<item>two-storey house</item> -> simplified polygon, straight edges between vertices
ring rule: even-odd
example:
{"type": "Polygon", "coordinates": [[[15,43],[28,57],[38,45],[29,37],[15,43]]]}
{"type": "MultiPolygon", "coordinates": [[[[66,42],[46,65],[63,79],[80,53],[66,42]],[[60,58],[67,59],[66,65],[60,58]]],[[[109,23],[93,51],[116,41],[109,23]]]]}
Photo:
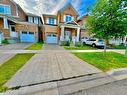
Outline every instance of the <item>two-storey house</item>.
{"type": "Polygon", "coordinates": [[[17,4],[12,0],[0,0],[0,42],[5,39],[7,39],[10,43],[23,42],[37,42],[39,38],[39,34],[42,29],[41,28],[42,24],[41,17],[34,15],[30,14],[26,14],[18,4],[17,4]]]}
{"type": "Polygon", "coordinates": [[[69,4],[67,5],[58,11],[56,15],[43,14],[43,39],[45,42],[46,43],[59,43],[61,41],[66,41],[79,42],[80,34],[80,25],[76,23],[78,15],[78,14],[74,8],[71,4],[69,4]]]}

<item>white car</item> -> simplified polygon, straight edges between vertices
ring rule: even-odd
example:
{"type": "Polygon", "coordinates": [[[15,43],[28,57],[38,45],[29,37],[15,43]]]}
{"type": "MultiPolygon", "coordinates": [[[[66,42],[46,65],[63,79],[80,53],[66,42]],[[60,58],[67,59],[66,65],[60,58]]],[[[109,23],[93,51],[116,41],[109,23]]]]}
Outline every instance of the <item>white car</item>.
{"type": "Polygon", "coordinates": [[[84,42],[82,39],[82,43],[88,45],[92,46],[93,47],[104,47],[105,45],[104,41],[102,39],[94,38],[87,38],[89,39],[85,39],[84,42]]]}

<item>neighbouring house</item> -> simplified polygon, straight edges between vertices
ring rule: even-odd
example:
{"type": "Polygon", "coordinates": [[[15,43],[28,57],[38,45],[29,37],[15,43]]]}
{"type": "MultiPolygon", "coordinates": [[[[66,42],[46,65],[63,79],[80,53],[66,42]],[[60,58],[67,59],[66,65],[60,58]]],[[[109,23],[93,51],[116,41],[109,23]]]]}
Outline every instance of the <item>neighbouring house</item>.
{"type": "MultiPolygon", "coordinates": [[[[92,35],[90,35],[90,34],[86,29],[85,24],[88,17],[88,15],[86,14],[84,15],[80,17],[79,17],[77,22],[81,27],[80,38],[88,37],[92,37],[92,35]]],[[[126,39],[127,37],[122,37],[124,38],[117,38],[111,39],[109,40],[109,44],[119,45],[125,43],[126,43],[126,39]]]]}
{"type": "Polygon", "coordinates": [[[0,0],[0,42],[5,39],[7,39],[10,43],[23,42],[36,42],[41,39],[42,39],[42,36],[39,35],[42,35],[42,21],[40,16],[39,18],[39,16],[27,13],[24,12],[21,7],[12,0],[0,0]]]}
{"type": "Polygon", "coordinates": [[[80,38],[86,37],[90,36],[90,35],[86,29],[85,24],[88,17],[89,16],[85,14],[85,15],[82,16],[78,18],[77,22],[81,27],[80,38]]]}
{"type": "Polygon", "coordinates": [[[43,39],[45,43],[58,43],[62,41],[72,41],[73,43],[81,41],[80,40],[80,26],[77,22],[78,14],[77,12],[71,4],[69,4],[67,5],[58,11],[56,15],[43,14],[42,16],[43,20],[43,39]]]}

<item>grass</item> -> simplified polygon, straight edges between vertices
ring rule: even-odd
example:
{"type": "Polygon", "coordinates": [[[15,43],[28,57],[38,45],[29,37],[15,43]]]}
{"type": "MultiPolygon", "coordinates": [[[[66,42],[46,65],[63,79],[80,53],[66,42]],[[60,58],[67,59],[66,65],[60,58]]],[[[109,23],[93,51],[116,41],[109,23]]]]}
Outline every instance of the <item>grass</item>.
{"type": "Polygon", "coordinates": [[[38,43],[33,44],[24,50],[41,50],[43,45],[43,43],[42,42],[38,42],[38,43]]]}
{"type": "Polygon", "coordinates": [[[95,53],[91,52],[93,53],[74,53],[76,56],[92,65],[96,67],[105,72],[113,69],[119,68],[123,68],[127,67],[127,57],[126,57],[123,55],[113,52],[107,52],[105,56],[104,56],[103,52],[93,52],[95,53]]]}
{"type": "Polygon", "coordinates": [[[126,46],[122,45],[113,45],[108,48],[110,49],[126,49],[126,46]]]}
{"type": "Polygon", "coordinates": [[[84,46],[77,47],[75,46],[64,46],[64,49],[69,50],[95,50],[97,49],[89,46],[84,45],[84,46]]]}
{"type": "Polygon", "coordinates": [[[7,87],[2,86],[10,79],[11,79],[14,74],[28,61],[34,54],[18,54],[16,55],[12,58],[6,62],[2,65],[0,67],[0,92],[6,91],[7,89],[7,87]]]}

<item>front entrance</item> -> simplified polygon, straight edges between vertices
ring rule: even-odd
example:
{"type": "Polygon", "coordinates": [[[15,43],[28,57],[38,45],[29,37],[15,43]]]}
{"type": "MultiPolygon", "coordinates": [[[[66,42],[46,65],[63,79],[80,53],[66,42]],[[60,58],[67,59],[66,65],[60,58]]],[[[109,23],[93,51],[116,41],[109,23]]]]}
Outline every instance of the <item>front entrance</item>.
{"type": "Polygon", "coordinates": [[[15,30],[15,26],[13,25],[11,25],[10,28],[10,37],[18,37],[18,34],[15,30]]]}
{"type": "Polygon", "coordinates": [[[68,41],[70,40],[70,35],[71,37],[70,33],[72,32],[68,31],[65,31],[65,40],[68,41]]]}
{"type": "Polygon", "coordinates": [[[49,45],[49,43],[53,44],[57,44],[58,40],[58,39],[57,35],[52,33],[53,34],[46,34],[46,43],[48,43],[49,45]]]}

